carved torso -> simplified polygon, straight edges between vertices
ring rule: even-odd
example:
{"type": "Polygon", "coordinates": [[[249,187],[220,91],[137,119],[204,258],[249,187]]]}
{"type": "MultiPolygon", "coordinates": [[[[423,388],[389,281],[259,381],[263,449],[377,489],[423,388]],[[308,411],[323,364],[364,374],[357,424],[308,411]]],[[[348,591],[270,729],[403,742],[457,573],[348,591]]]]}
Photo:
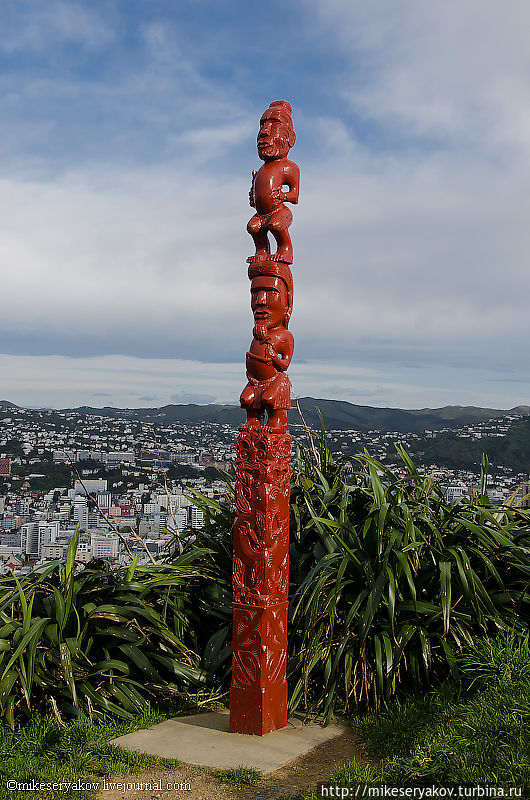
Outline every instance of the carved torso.
{"type": "Polygon", "coordinates": [[[287,357],[291,358],[294,346],[293,335],[282,326],[274,330],[269,330],[267,340],[262,341],[254,337],[247,353],[246,365],[247,373],[256,380],[261,381],[267,380],[275,376],[279,372],[278,367],[274,365],[270,351],[270,346],[283,358],[287,357]]]}
{"type": "Polygon", "coordinates": [[[254,196],[256,212],[259,214],[267,214],[277,209],[282,205],[282,201],[278,198],[277,194],[285,184],[291,188],[294,184],[295,178],[298,172],[298,168],[296,164],[286,158],[265,162],[256,174],[254,181],[254,196]]]}

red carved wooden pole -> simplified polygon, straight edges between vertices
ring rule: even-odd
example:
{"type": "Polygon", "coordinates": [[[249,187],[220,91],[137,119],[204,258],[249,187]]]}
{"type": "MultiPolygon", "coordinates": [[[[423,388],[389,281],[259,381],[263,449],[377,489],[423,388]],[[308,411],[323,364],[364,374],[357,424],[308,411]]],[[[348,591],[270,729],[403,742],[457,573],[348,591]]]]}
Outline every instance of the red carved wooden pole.
{"type": "Polygon", "coordinates": [[[299,169],[287,156],[296,139],[291,116],[291,105],[285,101],[275,101],[262,115],[257,141],[258,155],[264,163],[254,174],[249,199],[256,212],[246,226],[255,243],[256,253],[248,259],[248,275],[251,282],[251,306],[254,317],[253,339],[246,357],[247,383],[241,395],[241,404],[248,414],[237,439],[236,516],[234,528],[232,678],[230,697],[230,731],[261,735],[285,726],[287,722],[287,685],[286,678],[289,569],[289,509],[291,436],[286,432],[287,412],[290,407],[290,382],[286,372],[293,354],[294,340],[288,328],[293,302],[293,283],[290,265],[294,258],[288,229],[293,215],[283,202],[298,203],[299,169]],[[269,231],[277,244],[277,252],[270,254],[269,231]]]}

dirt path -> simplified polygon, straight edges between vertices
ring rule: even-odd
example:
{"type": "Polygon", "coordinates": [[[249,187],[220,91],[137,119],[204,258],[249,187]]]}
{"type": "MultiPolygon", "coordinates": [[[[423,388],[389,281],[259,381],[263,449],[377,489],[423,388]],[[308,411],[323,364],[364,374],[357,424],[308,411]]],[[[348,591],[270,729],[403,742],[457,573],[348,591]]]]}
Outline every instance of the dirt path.
{"type": "Polygon", "coordinates": [[[369,760],[360,742],[349,732],[319,746],[264,777],[252,786],[238,787],[222,784],[215,770],[184,764],[177,770],[158,769],[125,777],[117,777],[106,781],[108,785],[116,782],[133,784],[117,788],[107,788],[100,792],[97,800],[181,800],[250,800],[274,800],[314,792],[319,783],[327,781],[333,769],[355,757],[358,762],[365,763],[369,760]],[[146,787],[140,788],[137,784],[150,784],[153,788],[146,787]]]}

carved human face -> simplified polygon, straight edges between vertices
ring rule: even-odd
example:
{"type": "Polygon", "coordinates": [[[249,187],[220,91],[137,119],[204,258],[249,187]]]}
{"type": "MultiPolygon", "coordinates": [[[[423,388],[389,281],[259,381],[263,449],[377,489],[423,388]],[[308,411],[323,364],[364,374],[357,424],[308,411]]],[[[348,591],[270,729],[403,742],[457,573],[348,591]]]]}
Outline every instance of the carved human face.
{"type": "Polygon", "coordinates": [[[268,328],[276,327],[284,322],[288,309],[288,303],[287,290],[283,280],[277,277],[269,276],[259,276],[252,279],[251,284],[251,305],[256,325],[268,328]]]}
{"type": "Polygon", "coordinates": [[[286,157],[290,149],[289,136],[289,130],[282,120],[281,114],[279,110],[272,108],[268,108],[260,119],[260,128],[257,139],[258,156],[265,161],[286,157]]]}

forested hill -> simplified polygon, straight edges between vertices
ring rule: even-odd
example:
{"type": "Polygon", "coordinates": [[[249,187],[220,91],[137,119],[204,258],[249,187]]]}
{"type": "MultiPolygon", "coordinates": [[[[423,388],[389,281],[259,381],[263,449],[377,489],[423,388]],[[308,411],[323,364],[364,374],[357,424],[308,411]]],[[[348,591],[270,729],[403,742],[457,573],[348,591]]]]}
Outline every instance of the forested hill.
{"type": "Polygon", "coordinates": [[[423,437],[418,441],[409,442],[407,449],[414,460],[425,465],[432,464],[453,469],[476,469],[480,464],[483,452],[487,454],[491,464],[509,466],[516,472],[530,473],[530,416],[525,416],[520,420],[513,422],[504,436],[484,436],[479,439],[467,438],[456,432],[443,432],[432,438],[423,437]]]}
{"type": "MultiPolygon", "coordinates": [[[[342,430],[354,429],[363,432],[371,430],[392,431],[403,433],[420,433],[426,430],[437,430],[475,424],[489,419],[501,417],[511,413],[530,413],[530,406],[519,406],[512,410],[491,409],[468,406],[451,406],[435,409],[406,410],[355,405],[344,401],[320,399],[306,397],[299,400],[299,405],[307,424],[315,428],[320,429],[319,409],[322,414],[326,428],[342,430]]],[[[215,422],[238,426],[244,419],[244,413],[237,405],[189,405],[168,405],[158,408],[125,409],[81,407],[73,410],[79,413],[104,415],[110,417],[137,419],[161,424],[173,422],[181,422],[187,424],[198,424],[202,422],[215,422]]],[[[291,425],[301,424],[300,415],[294,403],[288,417],[291,425]]]]}
{"type": "MultiPolygon", "coordinates": [[[[403,433],[418,433],[428,430],[437,430],[475,424],[489,419],[503,417],[511,413],[530,414],[530,406],[520,406],[509,410],[493,409],[468,406],[448,406],[436,409],[405,410],[392,408],[380,408],[356,405],[344,401],[317,399],[307,397],[300,400],[299,404],[306,422],[313,427],[320,428],[319,409],[322,414],[326,429],[354,429],[360,431],[378,430],[383,431],[395,431],[403,433]]],[[[300,423],[299,413],[294,403],[289,418],[290,423],[300,423]]]]}

